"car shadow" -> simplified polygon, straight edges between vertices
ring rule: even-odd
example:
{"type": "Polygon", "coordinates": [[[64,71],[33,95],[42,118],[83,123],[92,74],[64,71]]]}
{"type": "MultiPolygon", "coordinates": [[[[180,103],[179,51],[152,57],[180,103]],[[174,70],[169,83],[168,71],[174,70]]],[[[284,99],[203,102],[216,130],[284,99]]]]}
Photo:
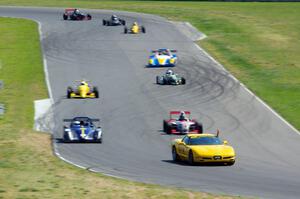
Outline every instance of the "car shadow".
{"type": "Polygon", "coordinates": [[[195,163],[192,165],[188,164],[188,162],[184,161],[176,161],[176,162],[172,160],[162,160],[160,161],[165,162],[171,164],[183,166],[187,166],[192,167],[196,166],[201,167],[219,167],[230,166],[232,165],[228,165],[223,163],[195,163]]]}

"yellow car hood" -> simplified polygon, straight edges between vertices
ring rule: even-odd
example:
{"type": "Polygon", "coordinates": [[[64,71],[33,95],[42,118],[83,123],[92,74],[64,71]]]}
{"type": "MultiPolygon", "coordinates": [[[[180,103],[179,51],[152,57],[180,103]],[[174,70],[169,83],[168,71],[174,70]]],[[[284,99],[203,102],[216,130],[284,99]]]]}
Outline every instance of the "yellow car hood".
{"type": "Polygon", "coordinates": [[[190,146],[194,153],[200,156],[214,156],[218,155],[223,156],[235,156],[235,154],[234,150],[231,146],[225,145],[199,145],[195,146],[190,146]]]}

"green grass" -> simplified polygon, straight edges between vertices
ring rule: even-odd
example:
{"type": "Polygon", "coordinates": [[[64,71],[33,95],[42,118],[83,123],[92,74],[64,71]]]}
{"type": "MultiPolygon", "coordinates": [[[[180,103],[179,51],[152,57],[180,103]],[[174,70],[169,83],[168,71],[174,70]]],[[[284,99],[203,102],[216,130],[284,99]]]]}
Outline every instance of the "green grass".
{"type": "Polygon", "coordinates": [[[172,20],[188,21],[203,32],[208,35],[208,39],[198,43],[211,54],[251,90],[266,102],[298,129],[300,129],[300,43],[299,34],[300,36],[300,3],[242,3],[178,1],[174,2],[166,1],[137,1],[125,0],[123,1],[117,0],[110,1],[104,0],[7,0],[0,0],[0,5],[52,6],[57,7],[75,7],[101,9],[108,9],[134,11],[160,15],[172,20]]]}
{"type": "Polygon", "coordinates": [[[0,40],[0,58],[2,65],[0,72],[0,79],[4,80],[5,84],[5,88],[0,91],[0,102],[4,103],[7,107],[6,114],[0,118],[0,198],[18,198],[22,199],[45,198],[113,198],[167,198],[233,198],[225,196],[217,196],[209,194],[159,186],[133,182],[112,178],[80,169],[68,164],[53,156],[51,145],[51,140],[49,135],[36,132],[32,130],[33,122],[33,100],[47,98],[40,48],[38,32],[36,23],[28,20],[20,19],[16,19],[0,18],[0,25],[1,29],[0,40]]]}

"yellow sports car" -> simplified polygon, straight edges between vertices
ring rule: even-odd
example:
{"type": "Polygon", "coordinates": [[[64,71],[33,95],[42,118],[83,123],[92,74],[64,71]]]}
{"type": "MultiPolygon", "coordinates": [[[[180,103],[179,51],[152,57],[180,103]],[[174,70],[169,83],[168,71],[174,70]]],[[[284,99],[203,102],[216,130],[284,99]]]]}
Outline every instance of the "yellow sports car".
{"type": "Polygon", "coordinates": [[[228,165],[233,165],[235,162],[235,153],[234,148],[228,145],[227,141],[221,141],[218,136],[218,132],[217,135],[211,134],[188,134],[181,139],[175,139],[172,144],[172,156],[174,161],[188,161],[188,163],[192,165],[195,163],[204,163],[208,162],[215,163],[222,163],[228,165]]]}
{"type": "Polygon", "coordinates": [[[99,98],[99,93],[97,87],[91,87],[86,81],[82,81],[81,80],[80,85],[78,85],[76,89],[71,88],[73,87],[68,87],[67,92],[67,98],[99,98]]]}
{"type": "Polygon", "coordinates": [[[127,26],[124,27],[124,33],[126,34],[128,33],[137,34],[141,32],[144,33],[146,33],[146,30],[144,26],[139,26],[137,22],[134,22],[130,29],[129,30],[127,26]]]}

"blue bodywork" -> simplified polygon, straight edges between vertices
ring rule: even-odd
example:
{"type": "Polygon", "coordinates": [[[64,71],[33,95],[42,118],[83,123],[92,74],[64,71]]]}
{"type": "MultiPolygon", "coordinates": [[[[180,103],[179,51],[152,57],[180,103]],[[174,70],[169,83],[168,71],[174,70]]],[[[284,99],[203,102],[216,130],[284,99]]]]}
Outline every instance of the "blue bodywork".
{"type": "Polygon", "coordinates": [[[166,49],[158,49],[158,50],[153,52],[155,53],[150,56],[149,57],[149,61],[148,66],[151,67],[158,67],[162,66],[173,67],[176,65],[177,59],[177,55],[170,52],[170,50],[166,49]],[[163,52],[168,52],[168,50],[170,54],[163,54],[163,52]],[[160,53],[162,54],[159,54],[160,53]]]}

